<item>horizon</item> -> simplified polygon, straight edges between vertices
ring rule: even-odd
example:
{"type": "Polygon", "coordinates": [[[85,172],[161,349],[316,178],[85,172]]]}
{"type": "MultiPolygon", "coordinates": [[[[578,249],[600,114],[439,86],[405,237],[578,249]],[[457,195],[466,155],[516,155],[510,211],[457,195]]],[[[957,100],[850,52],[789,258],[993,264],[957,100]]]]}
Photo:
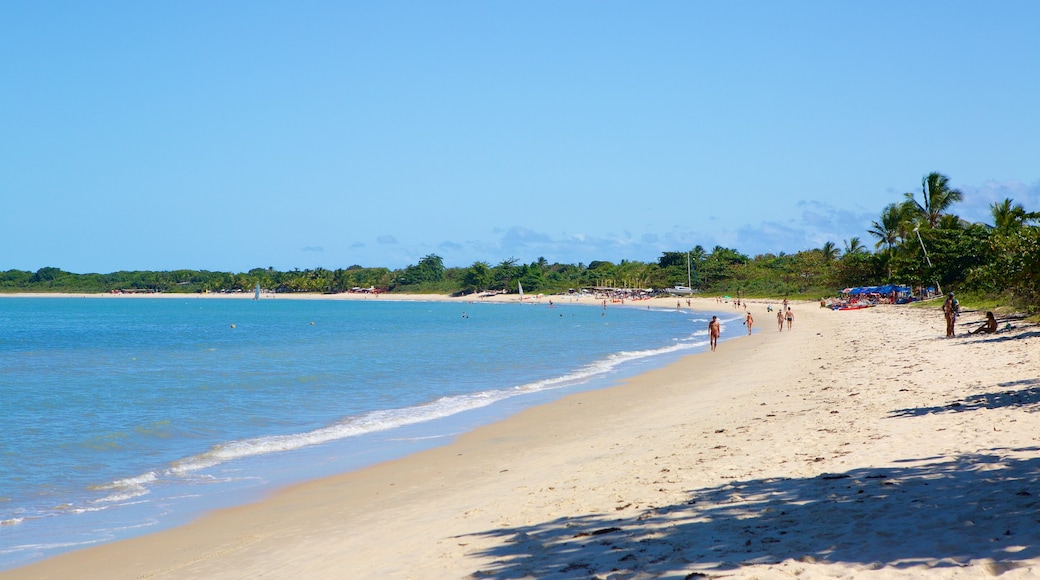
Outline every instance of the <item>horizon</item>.
{"type": "Polygon", "coordinates": [[[823,2],[706,5],[672,2],[633,6],[591,3],[341,5],[330,1],[290,7],[274,3],[69,6],[58,12],[30,2],[0,6],[0,47],[13,57],[0,64],[0,100],[8,111],[0,153],[5,241],[0,270],[54,268],[77,273],[135,271],[347,268],[349,264],[400,269],[434,253],[453,269],[506,260],[576,264],[598,260],[655,262],[663,252],[721,245],[749,255],[795,253],[857,237],[873,250],[867,229],[887,204],[901,202],[930,171],[942,172],[965,197],[951,211],[972,222],[989,222],[989,205],[1009,197],[1029,210],[1040,210],[1039,119],[1031,98],[1039,90],[1040,41],[1033,32],[1040,5],[1018,0],[989,6],[931,1],[864,7],[823,2]]]}

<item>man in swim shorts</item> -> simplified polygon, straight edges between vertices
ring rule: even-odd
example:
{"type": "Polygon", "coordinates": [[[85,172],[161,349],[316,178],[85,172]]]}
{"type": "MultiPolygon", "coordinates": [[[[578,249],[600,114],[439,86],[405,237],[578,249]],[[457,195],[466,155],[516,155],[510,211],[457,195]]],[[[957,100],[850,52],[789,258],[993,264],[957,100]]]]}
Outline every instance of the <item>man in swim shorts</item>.
{"type": "Polygon", "coordinates": [[[713,316],[711,321],[709,323],[708,327],[710,339],[710,346],[712,352],[716,350],[718,338],[720,334],[720,323],[717,318],[717,316],[713,316]]]}
{"type": "Polygon", "coordinates": [[[793,317],[793,313],[790,307],[788,307],[786,312],[786,316],[787,328],[790,332],[792,325],[793,317]]]}

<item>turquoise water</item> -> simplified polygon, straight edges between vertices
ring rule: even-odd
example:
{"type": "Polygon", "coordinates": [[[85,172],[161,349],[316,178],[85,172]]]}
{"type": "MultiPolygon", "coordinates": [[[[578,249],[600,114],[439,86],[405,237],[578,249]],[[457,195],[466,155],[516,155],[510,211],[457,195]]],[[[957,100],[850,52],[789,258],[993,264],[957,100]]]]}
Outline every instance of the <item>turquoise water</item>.
{"type": "Polygon", "coordinates": [[[364,301],[201,299],[194,297],[152,299],[0,298],[0,398],[4,412],[0,452],[0,570],[68,550],[180,524],[209,509],[259,498],[276,486],[356,468],[446,442],[461,431],[575,390],[601,387],[705,346],[707,316],[687,311],[593,306],[364,301]]]}

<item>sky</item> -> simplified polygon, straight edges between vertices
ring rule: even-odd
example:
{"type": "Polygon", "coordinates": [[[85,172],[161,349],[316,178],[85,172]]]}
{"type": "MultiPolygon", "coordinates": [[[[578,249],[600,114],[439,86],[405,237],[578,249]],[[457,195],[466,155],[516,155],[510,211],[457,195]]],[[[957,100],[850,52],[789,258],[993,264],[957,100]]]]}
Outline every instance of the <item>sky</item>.
{"type": "Polygon", "coordinates": [[[76,273],[188,269],[242,272],[254,268],[404,267],[434,253],[450,267],[503,262],[655,261],[663,252],[721,245],[752,255],[806,250],[855,238],[874,248],[867,230],[885,206],[917,192],[926,173],[941,171],[966,198],[952,210],[969,221],[989,221],[989,205],[1006,197],[1040,211],[1040,1],[788,2],[607,1],[275,2],[258,1],[68,2],[10,0],[0,7],[0,270],[56,267],[76,273]]]}

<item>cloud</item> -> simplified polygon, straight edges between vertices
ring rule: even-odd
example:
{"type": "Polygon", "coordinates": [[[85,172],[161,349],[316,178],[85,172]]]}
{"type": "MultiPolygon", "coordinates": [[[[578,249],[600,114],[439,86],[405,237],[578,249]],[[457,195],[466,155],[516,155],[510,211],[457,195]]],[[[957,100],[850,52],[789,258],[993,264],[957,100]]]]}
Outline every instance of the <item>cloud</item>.
{"type": "Polygon", "coordinates": [[[790,253],[821,247],[825,243],[829,241],[841,247],[844,241],[858,236],[866,244],[867,230],[876,213],[859,208],[851,209],[838,208],[824,202],[814,201],[801,201],[794,205],[800,212],[794,217],[784,220],[773,220],[741,226],[734,232],[722,232],[720,237],[731,242],[737,250],[748,255],[790,253]]]}
{"type": "Polygon", "coordinates": [[[536,244],[551,243],[552,241],[549,236],[534,231],[523,227],[515,226],[507,231],[501,240],[504,245],[510,245],[523,246],[531,244],[536,244]]]}
{"type": "Polygon", "coordinates": [[[763,222],[757,225],[746,225],[737,230],[735,249],[746,254],[753,255],[767,253],[778,254],[782,252],[791,253],[812,245],[806,230],[778,222],[763,222]]]}
{"type": "Polygon", "coordinates": [[[367,246],[362,242],[358,241],[359,242],[355,242],[350,245],[350,248],[363,248],[367,246]]]}
{"type": "Polygon", "coordinates": [[[384,245],[396,245],[398,242],[394,236],[390,235],[382,235],[377,237],[377,243],[384,245]]]}
{"type": "Polygon", "coordinates": [[[1016,204],[1020,204],[1028,211],[1040,211],[1040,181],[1028,184],[1015,180],[1008,181],[989,181],[977,186],[970,186],[960,187],[963,194],[963,201],[951,208],[952,212],[957,214],[962,218],[971,222],[992,223],[992,216],[990,208],[992,204],[1001,202],[1008,197],[1016,204]]]}
{"type": "MultiPolygon", "coordinates": [[[[857,236],[863,245],[871,248],[875,240],[867,232],[872,221],[878,219],[885,204],[902,202],[902,194],[897,192],[890,196],[864,198],[859,202],[851,200],[843,208],[826,201],[807,200],[796,203],[760,222],[724,226],[713,215],[697,229],[680,224],[664,230],[590,233],[586,231],[547,232],[524,225],[489,227],[489,237],[462,241],[444,241],[437,245],[395,246],[395,256],[403,263],[415,263],[419,257],[432,252],[442,255],[448,266],[464,266],[480,261],[496,264],[506,259],[514,258],[522,263],[530,263],[543,256],[551,262],[586,264],[594,260],[619,261],[623,259],[654,262],[666,251],[685,251],[699,244],[709,251],[716,245],[733,248],[747,255],[793,253],[820,247],[829,240],[841,248],[845,241],[857,236]]],[[[1016,181],[993,182],[963,187],[964,201],[954,206],[954,211],[969,221],[989,221],[989,205],[1009,197],[1030,211],[1040,210],[1040,182],[1029,184],[1016,181]]],[[[389,235],[378,238],[380,244],[397,244],[396,239],[389,235]]]]}
{"type": "Polygon", "coordinates": [[[798,208],[803,208],[801,219],[803,224],[811,229],[823,231],[845,232],[852,228],[862,228],[865,232],[865,228],[869,226],[871,220],[876,219],[875,212],[870,212],[863,210],[853,210],[837,208],[823,202],[815,201],[802,201],[797,204],[798,208]]]}
{"type": "Polygon", "coordinates": [[[306,252],[312,252],[321,253],[325,251],[323,247],[319,246],[304,246],[301,251],[306,252]]]}

